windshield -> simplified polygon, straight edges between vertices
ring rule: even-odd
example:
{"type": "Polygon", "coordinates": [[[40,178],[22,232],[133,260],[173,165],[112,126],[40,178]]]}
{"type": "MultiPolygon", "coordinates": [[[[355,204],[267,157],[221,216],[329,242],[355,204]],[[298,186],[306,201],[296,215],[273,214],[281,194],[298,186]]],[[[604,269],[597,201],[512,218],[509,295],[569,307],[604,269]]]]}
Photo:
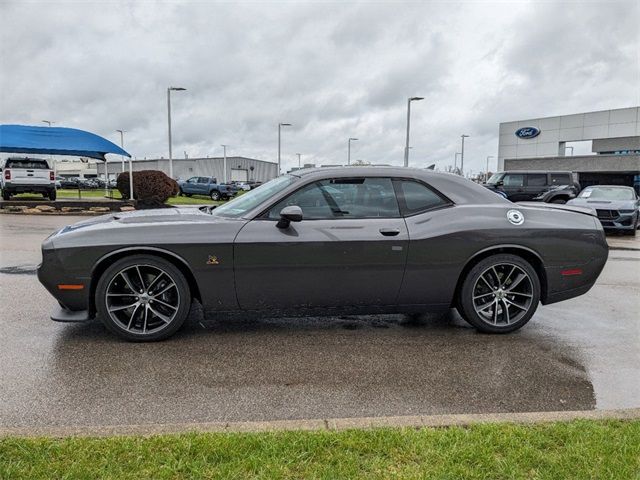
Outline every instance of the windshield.
{"type": "Polygon", "coordinates": [[[500,173],[496,173],[491,176],[487,182],[487,184],[495,184],[499,181],[501,180],[504,175],[504,172],[500,173]]]}
{"type": "Polygon", "coordinates": [[[274,179],[218,207],[211,211],[211,215],[232,218],[239,218],[259,205],[269,198],[275,195],[296,181],[298,177],[289,175],[285,175],[274,179]]]}
{"type": "Polygon", "coordinates": [[[580,198],[591,199],[616,200],[635,200],[635,193],[631,188],[609,187],[595,187],[593,188],[585,188],[579,195],[580,198]]]}

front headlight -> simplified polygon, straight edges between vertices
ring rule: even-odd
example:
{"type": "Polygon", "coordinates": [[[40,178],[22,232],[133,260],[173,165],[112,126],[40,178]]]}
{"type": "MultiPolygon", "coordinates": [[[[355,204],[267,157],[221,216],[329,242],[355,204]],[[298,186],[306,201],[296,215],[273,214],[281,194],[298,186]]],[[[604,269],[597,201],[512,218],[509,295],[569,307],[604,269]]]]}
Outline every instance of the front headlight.
{"type": "Polygon", "coordinates": [[[622,209],[618,211],[622,214],[630,214],[634,213],[635,210],[633,209],[622,209]]]}

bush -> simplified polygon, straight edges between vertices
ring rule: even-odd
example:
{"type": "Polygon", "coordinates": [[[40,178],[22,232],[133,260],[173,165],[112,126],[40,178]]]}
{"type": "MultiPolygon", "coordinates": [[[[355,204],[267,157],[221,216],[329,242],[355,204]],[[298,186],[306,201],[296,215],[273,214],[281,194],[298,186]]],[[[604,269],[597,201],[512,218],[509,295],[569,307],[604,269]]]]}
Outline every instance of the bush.
{"type": "MultiPolygon", "coordinates": [[[[134,199],[138,201],[138,205],[142,207],[157,207],[163,205],[169,197],[179,194],[179,187],[176,181],[167,176],[164,172],[155,170],[144,170],[142,171],[133,172],[133,187],[134,199]]],[[[118,175],[116,185],[123,198],[127,199],[130,198],[129,188],[130,184],[128,172],[124,172],[118,175]]]]}

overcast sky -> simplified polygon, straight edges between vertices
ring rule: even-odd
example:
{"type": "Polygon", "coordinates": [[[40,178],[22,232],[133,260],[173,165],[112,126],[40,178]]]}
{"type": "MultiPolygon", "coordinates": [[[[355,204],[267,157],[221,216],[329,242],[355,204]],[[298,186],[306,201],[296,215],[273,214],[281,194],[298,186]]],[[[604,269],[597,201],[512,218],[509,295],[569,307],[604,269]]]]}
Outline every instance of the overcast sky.
{"type": "Polygon", "coordinates": [[[465,164],[467,170],[482,170],[487,155],[497,155],[498,122],[640,105],[640,1],[601,2],[237,2],[73,2],[0,0],[0,123],[39,124],[46,119],[63,126],[85,129],[119,142],[116,129],[125,129],[125,148],[137,158],[168,157],[166,88],[170,85],[188,88],[172,95],[174,158],[222,155],[220,144],[229,144],[228,153],[276,161],[278,121],[295,124],[283,131],[283,166],[297,165],[296,152],[302,153],[303,162],[321,164],[346,163],[348,136],[360,138],[353,143],[352,160],[402,165],[408,96],[423,96],[426,100],[412,104],[411,165],[435,164],[442,169],[453,162],[454,153],[460,149],[460,133],[467,133],[465,164]]]}

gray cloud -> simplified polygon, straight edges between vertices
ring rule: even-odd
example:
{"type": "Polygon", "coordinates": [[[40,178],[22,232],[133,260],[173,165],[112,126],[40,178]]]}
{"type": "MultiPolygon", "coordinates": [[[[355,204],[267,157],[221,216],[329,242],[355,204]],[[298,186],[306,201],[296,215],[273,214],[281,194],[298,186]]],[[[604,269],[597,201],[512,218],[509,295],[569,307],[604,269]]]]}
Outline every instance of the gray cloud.
{"type": "Polygon", "coordinates": [[[351,157],[379,163],[402,164],[407,96],[424,95],[425,101],[414,104],[412,119],[412,162],[416,165],[436,164],[442,168],[453,161],[461,133],[471,134],[466,145],[466,163],[472,171],[483,169],[486,155],[497,155],[497,123],[514,119],[636,105],[640,103],[639,28],[640,7],[636,1],[606,2],[409,3],[399,2],[316,3],[102,2],[0,2],[0,122],[35,124],[47,118],[61,125],[87,129],[116,140],[115,128],[126,129],[126,148],[138,157],[166,156],[166,89],[170,84],[189,88],[173,95],[174,147],[176,157],[186,150],[190,156],[221,154],[220,143],[230,144],[229,153],[275,160],[278,121],[294,123],[283,135],[283,158],[291,166],[300,151],[305,161],[321,164],[345,162],[347,137],[356,136],[351,157]]]}

